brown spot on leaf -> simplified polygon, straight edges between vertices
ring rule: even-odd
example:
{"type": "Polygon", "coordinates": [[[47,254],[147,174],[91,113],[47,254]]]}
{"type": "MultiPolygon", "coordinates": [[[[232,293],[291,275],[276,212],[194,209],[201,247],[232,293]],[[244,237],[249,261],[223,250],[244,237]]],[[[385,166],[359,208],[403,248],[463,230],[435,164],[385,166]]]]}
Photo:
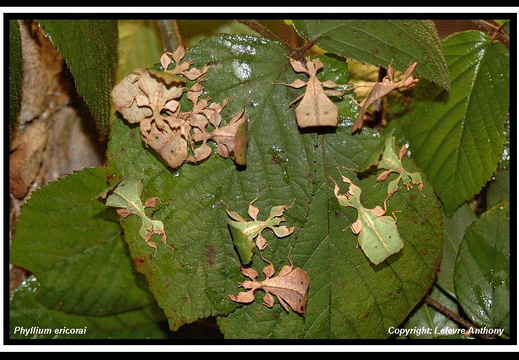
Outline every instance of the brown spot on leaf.
{"type": "Polygon", "coordinates": [[[138,257],[133,260],[134,265],[134,267],[138,272],[140,268],[143,264],[144,264],[145,260],[143,257],[138,257]]]}
{"type": "Polygon", "coordinates": [[[281,164],[283,162],[282,158],[276,155],[274,157],[273,155],[271,159],[272,163],[272,164],[277,165],[281,164]]]}
{"type": "Polygon", "coordinates": [[[208,267],[212,268],[213,267],[215,263],[215,259],[216,251],[213,246],[208,246],[205,251],[205,256],[207,263],[208,267]]]}

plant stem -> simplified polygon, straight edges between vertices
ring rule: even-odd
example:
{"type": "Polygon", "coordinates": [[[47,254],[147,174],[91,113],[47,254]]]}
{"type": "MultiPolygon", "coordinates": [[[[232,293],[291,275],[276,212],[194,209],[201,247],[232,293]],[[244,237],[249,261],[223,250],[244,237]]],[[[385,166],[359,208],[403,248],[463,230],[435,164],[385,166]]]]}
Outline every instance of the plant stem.
{"type": "Polygon", "coordinates": [[[307,51],[317,42],[317,39],[307,41],[301,46],[297,48],[293,47],[290,43],[280,37],[261,24],[254,20],[238,20],[238,22],[243,24],[255,31],[259,34],[264,37],[281,43],[290,51],[288,56],[296,59],[304,64],[304,56],[307,51]]]}
{"type": "Polygon", "coordinates": [[[172,52],[182,44],[182,39],[178,28],[178,24],[176,20],[157,20],[157,25],[159,29],[161,37],[163,44],[164,50],[172,52]]]}
{"type": "MultiPolygon", "coordinates": [[[[471,328],[477,328],[479,327],[459,315],[455,313],[428,295],[424,296],[424,302],[450,319],[467,329],[471,328]]],[[[490,334],[470,334],[483,339],[496,339],[497,336],[490,334]]]]}
{"type": "Polygon", "coordinates": [[[264,37],[281,43],[285,45],[286,47],[291,48],[291,45],[264,26],[254,20],[237,20],[238,22],[247,26],[260,35],[264,37]]]}
{"type": "Polygon", "coordinates": [[[504,25],[498,26],[498,25],[486,20],[472,20],[473,23],[477,25],[481,28],[485,30],[492,38],[492,40],[496,39],[500,41],[507,47],[509,47],[509,43],[510,39],[508,34],[503,30],[504,25]]]}

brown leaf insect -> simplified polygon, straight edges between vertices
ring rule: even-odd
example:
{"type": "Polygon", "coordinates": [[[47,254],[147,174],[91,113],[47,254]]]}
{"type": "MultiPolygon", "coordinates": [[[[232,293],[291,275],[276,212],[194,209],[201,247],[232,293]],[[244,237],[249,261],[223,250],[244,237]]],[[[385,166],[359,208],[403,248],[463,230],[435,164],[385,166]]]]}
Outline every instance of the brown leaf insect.
{"type": "Polygon", "coordinates": [[[306,127],[323,126],[337,126],[338,122],[338,107],[331,101],[327,95],[336,96],[340,96],[344,92],[331,89],[340,86],[329,80],[322,82],[318,79],[317,74],[323,67],[323,63],[318,59],[310,60],[306,62],[306,66],[292,58],[288,59],[292,67],[295,72],[308,74],[309,80],[305,82],[299,79],[290,84],[282,84],[295,88],[301,88],[306,86],[306,90],[304,94],[298,97],[290,103],[290,107],[299,101],[300,102],[296,109],[296,118],[298,126],[302,128],[306,127]]]}
{"type": "Polygon", "coordinates": [[[179,47],[173,52],[165,52],[160,59],[160,70],[137,69],[117,84],[111,93],[117,111],[131,124],[139,124],[142,139],[146,145],[154,150],[172,168],[178,168],[186,161],[197,163],[209,157],[213,149],[206,143],[210,140],[217,144],[216,153],[225,158],[229,156],[240,166],[246,166],[248,117],[243,110],[236,113],[229,122],[222,124],[221,112],[228,102],[226,98],[223,104],[211,103],[208,97],[200,99],[204,91],[202,83],[209,68],[207,64],[202,70],[192,67],[192,61],[182,61],[185,55],[185,48],[179,47]],[[181,111],[180,102],[185,93],[192,106],[191,111],[181,111]],[[185,79],[197,81],[187,89],[185,79]]]}
{"type": "Polygon", "coordinates": [[[262,290],[266,293],[263,298],[263,304],[271,309],[275,302],[274,297],[276,297],[284,310],[288,312],[292,309],[293,311],[305,316],[309,283],[310,278],[308,274],[298,267],[294,268],[292,261],[288,258],[290,265],[284,265],[276,277],[273,264],[264,258],[263,260],[269,264],[263,268],[263,272],[266,278],[262,281],[257,280],[259,275],[257,271],[249,267],[241,267],[242,274],[250,279],[239,284],[239,286],[249,290],[241,292],[236,295],[230,294],[229,296],[231,300],[240,303],[250,303],[254,301],[254,292],[257,290],[262,290]]]}
{"type": "Polygon", "coordinates": [[[365,115],[369,107],[379,99],[387,95],[392,91],[396,89],[402,90],[406,90],[414,87],[419,80],[411,76],[417,65],[416,61],[410,65],[404,74],[402,80],[395,82],[394,77],[395,71],[391,64],[389,65],[388,74],[381,82],[370,82],[360,85],[356,85],[355,88],[364,87],[371,87],[371,89],[367,96],[360,104],[360,108],[359,115],[355,124],[352,129],[353,134],[360,130],[363,125],[365,115]]]}

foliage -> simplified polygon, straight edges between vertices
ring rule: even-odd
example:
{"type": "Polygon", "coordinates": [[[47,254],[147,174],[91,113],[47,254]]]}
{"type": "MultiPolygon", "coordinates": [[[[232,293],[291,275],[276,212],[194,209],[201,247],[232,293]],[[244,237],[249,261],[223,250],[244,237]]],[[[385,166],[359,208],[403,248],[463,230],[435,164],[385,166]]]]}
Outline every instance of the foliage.
{"type": "MultiPolygon", "coordinates": [[[[315,44],[327,53],[309,57],[323,64],[314,86],[329,80],[347,90],[329,98],[338,109],[337,128],[299,128],[291,103],[306,91],[283,85],[309,81],[307,74],[294,72],[288,57],[303,58],[310,47],[297,48],[266,35],[223,34],[207,36],[187,51],[184,59],[200,70],[209,64],[203,80],[201,98],[228,105],[220,109],[223,125],[228,124],[236,113],[244,111],[248,118],[248,145],[246,166],[217,155],[218,145],[213,144],[203,160],[172,167],[142,140],[141,129],[116,112],[111,121],[106,167],[86,169],[37,190],[23,208],[11,250],[11,261],[35,274],[11,297],[11,327],[88,327],[88,335],[95,338],[168,337],[156,324],[166,318],[171,332],[200,319],[215,317],[225,338],[298,339],[390,338],[388,329],[423,324],[432,311],[444,327],[456,326],[420,301],[434,288],[431,297],[453,309],[457,303],[476,326],[502,328],[509,335],[509,172],[501,171],[493,182],[506,141],[509,66],[508,49],[482,32],[458,33],[440,43],[432,21],[293,20],[294,30],[309,45],[315,44]],[[350,87],[346,58],[403,71],[417,61],[413,77],[420,82],[406,93],[414,103],[404,116],[390,119],[389,126],[371,129],[366,121],[360,131],[351,134],[359,112],[350,87]],[[342,168],[348,169],[348,182],[362,189],[362,206],[368,209],[381,208],[398,219],[393,221],[403,245],[374,265],[359,248],[359,236],[349,229],[361,212],[338,203],[333,185],[341,183],[342,168]],[[269,230],[261,233],[265,246],[236,250],[236,230],[229,228],[229,214],[246,214],[254,201],[253,223],[266,224],[269,210],[280,206],[289,233],[281,237],[269,230]],[[139,206],[139,216],[124,216],[99,201],[98,195],[127,178],[139,185],[138,200],[158,199],[155,207],[139,206]],[[290,290],[270,288],[284,277],[292,279],[291,267],[308,275],[310,285],[296,294],[308,301],[302,311],[290,311],[283,299],[290,290]],[[389,136],[399,171],[377,167],[389,136]],[[483,188],[488,189],[488,209],[480,216],[468,205],[483,188]],[[232,301],[246,275],[251,280],[246,302],[232,301]],[[164,224],[160,234],[141,232],[145,218],[164,224]],[[388,192],[387,183],[397,185],[402,174],[413,174],[416,186],[395,186],[388,192]],[[395,151],[408,143],[409,157],[395,151]],[[242,255],[252,260],[244,271],[242,255]]],[[[149,22],[119,21],[120,29],[127,29],[119,43],[118,81],[138,67],[152,69],[160,59],[158,33],[149,22]],[[132,61],[130,48],[139,43],[138,62],[132,61]],[[142,45],[142,37],[153,39],[142,45]]],[[[115,72],[116,56],[107,57],[103,66],[91,59],[92,49],[79,50],[74,42],[52,35],[69,46],[57,45],[73,71],[74,64],[102,67],[106,82],[115,72]]],[[[104,84],[98,98],[91,101],[85,89],[85,101],[104,119],[108,94],[104,84]]],[[[182,113],[189,113],[197,105],[185,95],[174,96],[182,113]]],[[[94,86],[87,73],[73,72],[78,89],[94,86]]],[[[56,21],[42,25],[62,35],[72,23],[56,21]]],[[[102,49],[112,46],[111,40],[100,37],[94,42],[102,49]]],[[[109,123],[101,120],[101,129],[109,123]]]]}

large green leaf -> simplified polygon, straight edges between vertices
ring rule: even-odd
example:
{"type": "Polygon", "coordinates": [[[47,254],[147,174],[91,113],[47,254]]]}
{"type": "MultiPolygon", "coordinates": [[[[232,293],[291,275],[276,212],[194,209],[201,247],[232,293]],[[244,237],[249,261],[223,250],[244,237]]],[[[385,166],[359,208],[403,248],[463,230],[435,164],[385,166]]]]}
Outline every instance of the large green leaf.
{"type": "Polygon", "coordinates": [[[44,30],[65,60],[73,76],[79,94],[83,97],[93,116],[101,136],[106,136],[109,130],[110,110],[111,106],[110,93],[115,81],[117,62],[117,52],[118,32],[116,20],[38,20],[44,30]]]}
{"type": "Polygon", "coordinates": [[[460,246],[454,274],[454,283],[458,299],[465,313],[480,327],[499,328],[504,330],[508,335],[510,330],[510,212],[508,198],[487,211],[468,228],[465,236],[460,246]]]}
{"type": "Polygon", "coordinates": [[[418,164],[427,174],[444,205],[448,216],[465,201],[477,194],[494,173],[501,158],[504,140],[504,125],[509,105],[509,57],[507,49],[500,43],[492,41],[486,34],[476,31],[455,34],[443,41],[443,49],[449,68],[451,83],[451,89],[446,100],[443,96],[431,101],[421,101],[407,116],[408,121],[407,132],[413,154],[418,164]]]}
{"type": "Polygon", "coordinates": [[[444,89],[449,90],[449,77],[436,28],[431,21],[419,20],[292,20],[296,31],[304,38],[310,40],[316,40],[320,48],[343,57],[386,67],[391,63],[397,70],[405,71],[412,62],[418,62],[416,75],[434,82],[444,89]]]}
{"type": "MultiPolygon", "coordinates": [[[[373,160],[373,151],[380,150],[383,138],[368,129],[358,136],[351,136],[351,104],[349,110],[340,102],[341,123],[336,130],[320,133],[299,130],[289,103],[302,92],[280,85],[304,77],[293,73],[282,45],[260,38],[244,36],[220,36],[207,39],[189,51],[187,56],[198,68],[209,62],[212,66],[203,82],[207,96],[218,103],[229,96],[230,102],[222,114],[227,119],[243,107],[249,116],[249,144],[246,168],[238,170],[232,161],[215,155],[198,165],[184,164],[180,170],[169,169],[141,140],[139,129],[120,120],[114,121],[109,148],[109,169],[117,178],[130,177],[144,180],[143,199],[156,196],[162,203],[151,215],[164,223],[168,247],[157,241],[157,256],[138,234],[139,220],[133,215],[124,220],[125,237],[138,270],[142,272],[173,329],[202,317],[218,315],[221,329],[228,338],[336,338],[388,337],[387,326],[397,325],[405,318],[432,284],[441,254],[441,217],[430,185],[427,182],[422,194],[416,189],[399,191],[388,204],[388,214],[398,210],[398,226],[405,244],[403,251],[377,266],[373,266],[357,246],[357,237],[347,228],[356,218],[355,210],[341,208],[334,197],[332,180],[341,181],[337,167],[362,168],[373,160]],[[246,280],[239,271],[240,263],[227,226],[226,206],[245,216],[250,201],[256,197],[260,220],[265,219],[272,206],[293,205],[284,214],[287,226],[295,226],[297,230],[291,236],[281,239],[268,232],[264,233],[269,245],[262,255],[279,269],[288,262],[287,257],[310,275],[310,290],[306,319],[292,312],[287,314],[276,302],[272,310],[261,305],[260,292],[256,304],[244,306],[232,302],[227,295],[238,293],[237,283],[246,280]]],[[[375,186],[375,175],[357,181],[363,190],[363,200],[367,207],[382,205],[387,194],[386,186],[375,186]]],[[[265,264],[256,253],[251,265],[260,272],[265,264]]],[[[337,71],[346,72],[345,62],[327,62],[337,71]]],[[[406,163],[413,169],[413,163],[407,158],[406,163]]]]}
{"type": "Polygon", "coordinates": [[[70,314],[54,309],[50,309],[39,301],[38,296],[42,286],[34,276],[30,276],[14,293],[10,303],[9,340],[45,339],[74,339],[78,340],[89,339],[162,339],[168,337],[168,332],[164,330],[159,322],[163,315],[155,305],[148,305],[136,310],[126,311],[105,316],[90,316],[70,314]]]}
{"type": "Polygon", "coordinates": [[[464,237],[466,229],[473,221],[477,219],[475,212],[471,209],[469,205],[464,205],[456,210],[451,217],[444,216],[444,246],[442,260],[440,267],[441,271],[438,275],[437,284],[447,293],[454,298],[456,298],[456,293],[454,287],[454,272],[459,246],[464,237]]]}
{"type": "Polygon", "coordinates": [[[105,168],[83,170],[62,180],[51,183],[33,193],[30,200],[23,206],[11,247],[11,262],[32,272],[41,284],[37,298],[40,303],[50,309],[68,313],[89,316],[100,316],[134,310],[154,303],[139,274],[134,273],[133,265],[122,237],[121,229],[113,209],[107,209],[96,197],[107,185],[105,168]]]}
{"type": "Polygon", "coordinates": [[[22,73],[22,48],[19,25],[17,20],[9,20],[9,121],[9,135],[10,137],[13,133],[20,105],[21,95],[22,73]]]}

